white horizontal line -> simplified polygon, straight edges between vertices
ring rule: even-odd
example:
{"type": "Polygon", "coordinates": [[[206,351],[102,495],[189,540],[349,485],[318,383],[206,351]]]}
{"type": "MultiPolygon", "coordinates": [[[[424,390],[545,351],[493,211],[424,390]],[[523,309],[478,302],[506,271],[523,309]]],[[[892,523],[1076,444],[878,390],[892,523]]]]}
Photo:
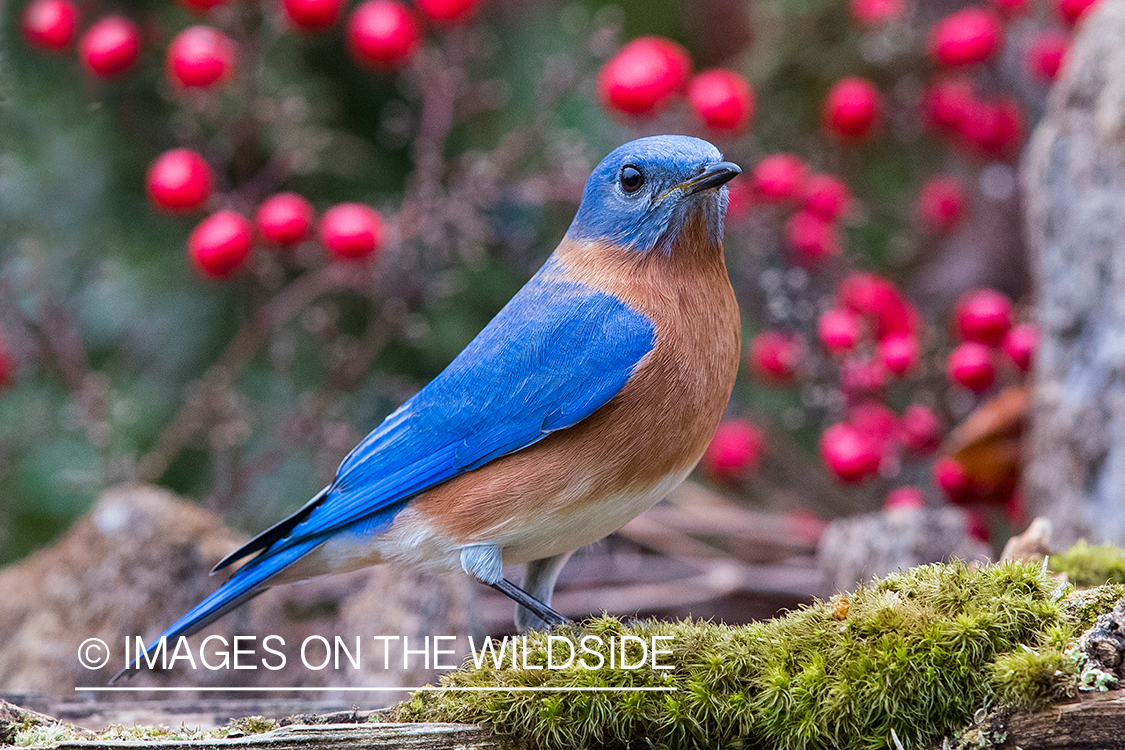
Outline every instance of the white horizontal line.
{"type": "Polygon", "coordinates": [[[197,686],[183,687],[101,686],[74,687],[76,692],[143,692],[147,691],[164,692],[351,692],[375,692],[379,691],[404,692],[431,691],[436,692],[479,692],[492,691],[523,692],[664,692],[677,691],[677,687],[566,687],[544,686],[504,686],[488,687],[466,686],[446,687],[428,685],[415,687],[201,687],[197,686]]]}

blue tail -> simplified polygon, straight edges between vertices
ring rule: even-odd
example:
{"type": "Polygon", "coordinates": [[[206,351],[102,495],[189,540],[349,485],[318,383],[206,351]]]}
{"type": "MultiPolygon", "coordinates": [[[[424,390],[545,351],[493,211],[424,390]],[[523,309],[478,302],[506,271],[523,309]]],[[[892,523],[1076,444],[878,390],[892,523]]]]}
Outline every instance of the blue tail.
{"type": "Polygon", "coordinates": [[[269,579],[310,552],[325,541],[325,537],[319,537],[282,549],[275,553],[257,557],[241,567],[230,579],[176,621],[147,646],[143,654],[139,654],[110,680],[111,684],[124,674],[133,672],[142,656],[146,656],[159,645],[161,639],[166,638],[171,643],[181,636],[188,636],[200,630],[265,590],[269,579]]]}

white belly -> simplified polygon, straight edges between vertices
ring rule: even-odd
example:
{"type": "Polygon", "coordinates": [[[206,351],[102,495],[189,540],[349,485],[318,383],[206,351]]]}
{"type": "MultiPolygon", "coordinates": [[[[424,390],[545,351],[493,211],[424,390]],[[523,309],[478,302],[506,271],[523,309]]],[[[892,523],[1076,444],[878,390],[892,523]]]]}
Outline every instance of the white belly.
{"type": "MultiPolygon", "coordinates": [[[[504,564],[519,564],[575,550],[598,541],[622,526],[663,498],[684,480],[690,468],[679,474],[671,475],[648,489],[609,496],[595,502],[556,505],[557,510],[541,513],[532,518],[516,517],[505,521],[489,535],[488,541],[501,549],[504,564]]],[[[391,526],[381,533],[370,535],[339,533],[329,539],[306,558],[295,565],[289,580],[332,572],[341,572],[390,561],[428,570],[457,570],[461,568],[460,551],[466,545],[441,532],[415,508],[407,507],[395,519],[391,526]]]]}

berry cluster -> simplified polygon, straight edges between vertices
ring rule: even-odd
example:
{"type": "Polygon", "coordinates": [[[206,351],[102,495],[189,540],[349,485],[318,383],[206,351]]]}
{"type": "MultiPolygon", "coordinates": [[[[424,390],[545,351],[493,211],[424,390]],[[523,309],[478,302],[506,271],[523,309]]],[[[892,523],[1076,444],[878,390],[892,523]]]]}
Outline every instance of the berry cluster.
{"type": "Polygon", "coordinates": [[[649,117],[669,105],[678,94],[686,94],[687,101],[699,123],[721,135],[739,135],[751,127],[755,111],[755,97],[747,80],[735,71],[723,68],[711,69],[692,75],[692,63],[688,52],[681,45],[662,37],[642,37],[629,42],[601,68],[597,80],[597,89],[600,100],[609,111],[626,116],[640,118],[649,117]]]}
{"type": "MultiPolygon", "coordinates": [[[[247,265],[255,239],[272,248],[290,248],[311,236],[316,216],[310,201],[294,193],[280,193],[260,203],[253,223],[230,205],[239,203],[235,189],[218,196],[216,172],[199,151],[179,146],[156,157],[146,175],[146,190],[152,206],[161,212],[180,216],[216,208],[189,233],[187,251],[191,265],[204,277],[215,280],[230,278],[247,265]]],[[[364,0],[352,10],[346,21],[345,40],[348,51],[359,66],[379,70],[394,70],[407,64],[422,43],[424,28],[418,16],[441,28],[463,23],[475,13],[478,0],[417,0],[413,9],[399,0],[364,0]]],[[[177,32],[166,46],[164,68],[168,84],[177,92],[213,90],[236,76],[241,54],[237,41],[213,25],[196,24],[177,32]]],[[[95,78],[116,79],[134,67],[141,54],[141,31],[137,23],[121,15],[107,15],[92,23],[82,34],[77,47],[82,66],[95,78]]],[[[327,209],[320,221],[317,237],[332,259],[372,259],[384,243],[384,224],[379,212],[360,203],[343,203],[327,209]]],[[[30,0],[21,17],[21,30],[27,43],[43,52],[58,53],[70,48],[80,27],[79,8],[72,0],[30,0]]],[[[288,27],[303,33],[324,32],[337,24],[344,12],[344,0],[283,0],[279,9],[288,27]]],[[[183,6],[204,17],[229,0],[182,0],[183,6]]]]}
{"type": "MultiPolygon", "coordinates": [[[[913,305],[890,280],[868,273],[851,273],[838,284],[834,302],[815,320],[819,348],[810,346],[801,335],[778,330],[764,330],[751,340],[748,355],[749,370],[761,381],[776,386],[793,386],[815,378],[819,359],[829,361],[834,367],[845,418],[824,428],[819,441],[820,459],[834,478],[845,484],[859,483],[882,474],[891,479],[899,474],[901,462],[922,460],[936,452],[943,437],[942,419],[927,405],[911,402],[898,415],[884,402],[891,381],[921,377],[924,329],[913,305]]],[[[1006,383],[1015,382],[1030,370],[1039,333],[1034,323],[1016,323],[1013,305],[1007,297],[993,289],[978,289],[964,294],[954,309],[952,328],[957,340],[944,357],[947,385],[978,395],[994,390],[1002,372],[1006,383]]],[[[763,448],[760,431],[750,439],[743,420],[732,420],[720,428],[708,453],[710,470],[717,476],[730,479],[754,467],[763,448]],[[745,445],[753,446],[754,460],[740,464],[724,457],[749,451],[745,445]]],[[[950,457],[939,458],[934,465],[934,481],[949,501],[962,505],[1011,499],[999,494],[950,457]]],[[[890,493],[885,507],[913,507],[921,496],[917,487],[905,486],[890,493]]]]}
{"type": "MultiPolygon", "coordinates": [[[[1031,15],[1029,0],[993,0],[986,6],[961,7],[922,29],[913,28],[905,0],[849,0],[851,15],[864,40],[885,45],[890,37],[922,36],[928,41],[922,52],[900,49],[903,59],[917,58],[905,73],[869,59],[870,68],[826,82],[818,111],[822,148],[809,161],[794,153],[760,153],[748,135],[734,142],[734,159],[754,163],[744,179],[731,184],[727,227],[735,253],[745,237],[768,268],[748,278],[765,293],[765,318],[772,321],[747,342],[747,371],[761,384],[795,391],[795,404],[783,416],[788,429],[813,427],[820,461],[833,479],[842,484],[885,488],[886,509],[924,506],[928,481],[946,501],[975,508],[1008,502],[1010,514],[1018,510],[1010,489],[981,477],[976,466],[963,466],[948,453],[951,449],[946,433],[976,407],[986,407],[1029,371],[1039,332],[1034,322],[1023,322],[1012,300],[994,288],[967,291],[953,307],[949,329],[927,326],[915,305],[890,278],[854,269],[866,263],[856,243],[873,212],[888,212],[863,195],[863,160],[892,143],[922,142],[943,156],[939,169],[920,174],[919,187],[898,221],[902,243],[914,254],[968,239],[961,227],[977,227],[988,201],[1011,201],[1015,187],[1014,164],[1029,132],[1027,105],[1056,77],[1065,60],[1072,27],[1094,3],[1054,0],[1054,14],[1031,15]],[[1003,87],[1013,73],[1000,58],[1025,62],[1020,86],[1003,87]],[[756,249],[776,236],[776,255],[756,249]]],[[[721,481],[741,481],[770,449],[762,430],[741,416],[721,425],[704,459],[711,474],[721,481]]],[[[629,111],[603,92],[603,100],[612,111],[629,111]]],[[[973,530],[981,535],[987,524],[973,514],[973,530]]],[[[676,81],[686,80],[688,63],[684,57],[676,81]]],[[[655,102],[665,102],[677,89],[669,86],[655,102]]],[[[764,117],[771,101],[758,102],[764,117]]]]}
{"type": "MultiPolygon", "coordinates": [[[[230,278],[246,265],[255,239],[255,229],[263,245],[277,249],[291,248],[310,237],[316,217],[312,204],[305,198],[294,193],[279,193],[263,201],[256,211],[253,225],[244,215],[232,210],[220,210],[207,217],[192,230],[187,243],[188,255],[195,269],[204,277],[217,280],[230,278]]],[[[148,171],[146,182],[148,195],[154,207],[168,213],[186,213],[203,209],[212,197],[215,179],[212,170],[202,155],[189,149],[177,148],[166,152],[155,160],[148,171]]],[[[326,211],[319,224],[318,238],[330,257],[339,260],[372,259],[383,244],[384,230],[382,217],[373,208],[357,203],[341,203],[326,211]]]]}

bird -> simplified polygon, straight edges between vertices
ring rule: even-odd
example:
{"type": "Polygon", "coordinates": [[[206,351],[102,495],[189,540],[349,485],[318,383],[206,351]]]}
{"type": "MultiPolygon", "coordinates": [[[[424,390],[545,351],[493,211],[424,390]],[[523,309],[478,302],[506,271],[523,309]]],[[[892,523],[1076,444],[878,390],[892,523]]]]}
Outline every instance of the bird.
{"type": "Polygon", "coordinates": [[[442,372],[388,416],[343,459],[332,482],[295,513],[267,529],[215,564],[212,574],[245,560],[221,586],[172,624],[143,651],[146,655],[163,639],[191,635],[273,585],[392,561],[430,571],[461,570],[513,599],[520,630],[549,627],[571,622],[549,606],[558,574],[573,551],[604,538],[667,495],[699,462],[726,408],[737,374],[741,344],[740,314],[724,259],[723,236],[729,182],[742,171],[707,140],[681,135],[659,135],[632,140],[611,151],[590,174],[573,221],[555,251],[521,289],[442,372]],[[522,588],[504,577],[504,565],[526,564],[522,588]]]}

